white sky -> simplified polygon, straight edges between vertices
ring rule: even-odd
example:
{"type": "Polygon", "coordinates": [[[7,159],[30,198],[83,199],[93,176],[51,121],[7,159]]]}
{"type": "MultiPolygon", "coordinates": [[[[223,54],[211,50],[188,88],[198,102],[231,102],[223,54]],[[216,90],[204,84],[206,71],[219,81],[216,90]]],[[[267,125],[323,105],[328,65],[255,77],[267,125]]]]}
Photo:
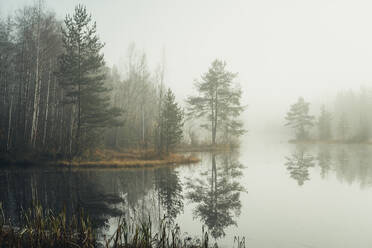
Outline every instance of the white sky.
{"type": "MultiPolygon", "coordinates": [[[[140,0],[46,0],[46,5],[55,11],[61,19],[68,13],[72,13],[76,4],[81,3],[85,4],[97,22],[98,30],[101,38],[106,44],[104,51],[108,64],[118,64],[125,55],[129,44],[133,42],[147,53],[151,68],[161,61],[162,52],[164,47],[166,57],[168,85],[175,91],[180,101],[193,92],[193,80],[206,70],[214,58],[225,59],[231,70],[240,74],[238,79],[244,90],[244,103],[249,105],[246,116],[253,126],[266,125],[262,120],[269,120],[283,116],[289,105],[301,95],[310,100],[327,100],[330,92],[340,89],[358,88],[363,85],[372,87],[372,1],[364,0],[250,0],[140,0]]],[[[34,0],[0,0],[0,11],[2,15],[11,13],[17,8],[25,4],[31,4],[34,0]]]]}

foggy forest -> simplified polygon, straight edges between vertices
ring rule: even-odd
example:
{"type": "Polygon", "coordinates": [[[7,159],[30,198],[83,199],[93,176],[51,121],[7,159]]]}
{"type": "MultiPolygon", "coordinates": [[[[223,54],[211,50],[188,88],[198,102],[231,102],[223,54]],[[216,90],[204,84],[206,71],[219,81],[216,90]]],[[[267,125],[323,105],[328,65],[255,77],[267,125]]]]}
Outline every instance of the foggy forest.
{"type": "Polygon", "coordinates": [[[370,215],[372,182],[372,36],[369,31],[372,4],[367,1],[332,0],[303,2],[293,0],[273,1],[213,0],[197,1],[128,1],[110,0],[106,1],[0,0],[0,247],[138,247],[188,248],[229,247],[371,247],[372,241],[369,231],[372,220],[370,215]]]}

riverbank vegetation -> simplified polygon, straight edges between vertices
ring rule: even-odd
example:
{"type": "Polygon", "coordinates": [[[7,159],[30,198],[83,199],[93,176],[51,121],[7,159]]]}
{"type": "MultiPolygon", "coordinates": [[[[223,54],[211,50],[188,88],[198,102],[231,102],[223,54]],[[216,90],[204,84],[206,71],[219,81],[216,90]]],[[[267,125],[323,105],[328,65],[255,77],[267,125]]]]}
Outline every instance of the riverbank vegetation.
{"type": "Polygon", "coordinates": [[[295,133],[295,138],[289,141],[293,143],[312,143],[335,144],[372,144],[372,131],[371,127],[372,119],[372,105],[369,100],[371,96],[371,90],[366,88],[361,88],[359,92],[351,90],[339,92],[334,99],[329,100],[325,103],[320,103],[316,102],[312,104],[320,106],[318,111],[310,109],[310,103],[305,101],[301,96],[297,102],[291,105],[290,109],[285,118],[287,126],[291,127],[295,133]],[[314,111],[317,115],[309,113],[314,111]]]}
{"type": "Polygon", "coordinates": [[[71,166],[83,168],[99,167],[110,168],[127,168],[150,167],[154,167],[164,165],[171,165],[196,163],[200,161],[197,156],[184,154],[185,150],[180,153],[174,152],[160,155],[154,150],[130,150],[122,151],[106,149],[97,149],[81,156],[71,159],[66,159],[48,156],[51,154],[24,153],[24,152],[18,155],[4,155],[0,156],[0,164],[4,166],[6,165],[41,166],[51,165],[58,166],[71,166]]]}
{"type": "MultiPolygon", "coordinates": [[[[155,227],[150,219],[139,223],[128,223],[125,218],[119,218],[116,230],[109,236],[99,240],[93,230],[89,217],[85,216],[82,210],[79,216],[74,215],[69,219],[63,210],[61,213],[55,213],[36,204],[31,208],[23,212],[20,217],[21,221],[19,226],[13,226],[9,220],[5,216],[0,203],[0,247],[15,247],[19,248],[24,247],[77,247],[81,248],[86,247],[111,247],[134,248],[150,248],[154,247],[173,248],[199,248],[218,247],[209,240],[209,233],[203,230],[200,238],[194,238],[181,233],[180,227],[172,224],[165,219],[161,220],[159,226],[155,227]]],[[[237,247],[245,247],[245,240],[236,239],[234,242],[237,247]]]]}
{"type": "Polygon", "coordinates": [[[90,154],[86,159],[65,160],[61,160],[54,162],[57,165],[76,166],[84,168],[98,167],[113,168],[126,168],[149,167],[154,167],[164,165],[168,165],[185,164],[196,163],[200,161],[197,157],[190,155],[186,155],[178,153],[173,153],[159,154],[154,150],[131,150],[125,151],[103,150],[96,150],[94,154],[90,154]]]}
{"type": "Polygon", "coordinates": [[[195,148],[195,143],[200,143],[200,137],[211,137],[208,149],[226,144],[237,143],[236,138],[245,132],[238,118],[243,109],[240,105],[241,90],[233,81],[237,74],[226,71],[226,62],[215,60],[196,86],[198,95],[188,98],[186,112],[178,102],[172,90],[166,86],[165,75],[165,62],[160,63],[153,71],[149,68],[145,53],[139,51],[134,44],[129,47],[124,65],[107,67],[102,49],[105,43],[99,37],[96,23],[84,5],[78,5],[73,13],[67,15],[63,21],[58,19],[53,11],[47,9],[42,0],[33,5],[23,7],[7,18],[0,18],[0,157],[2,161],[25,163],[29,160],[78,161],[94,162],[94,158],[85,156],[99,150],[108,150],[119,151],[131,149],[139,152],[154,150],[158,156],[152,160],[170,163],[182,160],[180,156],[171,154],[179,144],[195,148]],[[207,132],[199,132],[200,122],[207,132]]]}

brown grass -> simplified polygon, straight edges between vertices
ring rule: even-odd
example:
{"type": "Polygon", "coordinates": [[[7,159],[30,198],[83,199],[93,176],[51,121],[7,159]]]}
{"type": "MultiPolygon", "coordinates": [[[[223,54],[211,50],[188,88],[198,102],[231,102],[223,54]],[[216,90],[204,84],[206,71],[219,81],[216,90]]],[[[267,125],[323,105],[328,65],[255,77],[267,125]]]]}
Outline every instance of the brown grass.
{"type": "Polygon", "coordinates": [[[84,160],[60,161],[57,162],[58,165],[65,165],[90,168],[92,167],[115,168],[126,168],[149,167],[154,167],[164,165],[170,165],[185,164],[196,163],[200,161],[199,159],[195,157],[190,155],[188,156],[180,154],[171,153],[168,155],[158,155],[155,151],[151,150],[128,150],[124,151],[102,150],[96,150],[93,154],[92,158],[88,160],[84,160]]]}
{"type": "Polygon", "coordinates": [[[187,145],[181,145],[176,148],[176,151],[179,152],[222,152],[229,151],[233,150],[239,146],[237,145],[231,145],[223,144],[219,144],[217,145],[199,145],[195,146],[187,145]]]}

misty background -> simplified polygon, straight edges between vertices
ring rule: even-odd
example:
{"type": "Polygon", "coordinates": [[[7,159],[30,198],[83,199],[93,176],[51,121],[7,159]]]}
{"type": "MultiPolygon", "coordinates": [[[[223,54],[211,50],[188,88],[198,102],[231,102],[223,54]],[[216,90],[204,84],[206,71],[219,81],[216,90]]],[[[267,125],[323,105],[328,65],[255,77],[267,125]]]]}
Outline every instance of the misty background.
{"type": "MultiPolygon", "coordinates": [[[[45,1],[46,7],[55,11],[58,19],[63,19],[66,13],[72,13],[76,4],[80,3],[89,5],[89,10],[97,23],[97,31],[105,46],[103,50],[107,64],[123,67],[129,45],[135,43],[137,48],[146,53],[151,71],[160,62],[165,61],[166,67],[165,83],[172,88],[180,102],[195,91],[193,83],[209,66],[210,62],[216,58],[226,60],[229,70],[240,73],[236,81],[242,86],[243,93],[242,102],[249,106],[242,117],[249,132],[249,136],[264,132],[271,135],[282,135],[278,130],[290,132],[283,128],[284,116],[290,105],[301,95],[312,104],[310,113],[317,114],[320,104],[328,104],[338,91],[352,89],[358,91],[361,86],[371,87],[372,50],[371,13],[372,2],[364,0],[351,1],[339,0],[322,0],[308,1],[286,0],[241,1],[209,0],[202,1],[192,0],[185,1],[163,0],[156,1],[86,0],[77,1],[73,0],[55,1],[45,1]]],[[[0,0],[0,15],[13,15],[15,10],[25,5],[33,4],[34,0],[0,0]]]]}

